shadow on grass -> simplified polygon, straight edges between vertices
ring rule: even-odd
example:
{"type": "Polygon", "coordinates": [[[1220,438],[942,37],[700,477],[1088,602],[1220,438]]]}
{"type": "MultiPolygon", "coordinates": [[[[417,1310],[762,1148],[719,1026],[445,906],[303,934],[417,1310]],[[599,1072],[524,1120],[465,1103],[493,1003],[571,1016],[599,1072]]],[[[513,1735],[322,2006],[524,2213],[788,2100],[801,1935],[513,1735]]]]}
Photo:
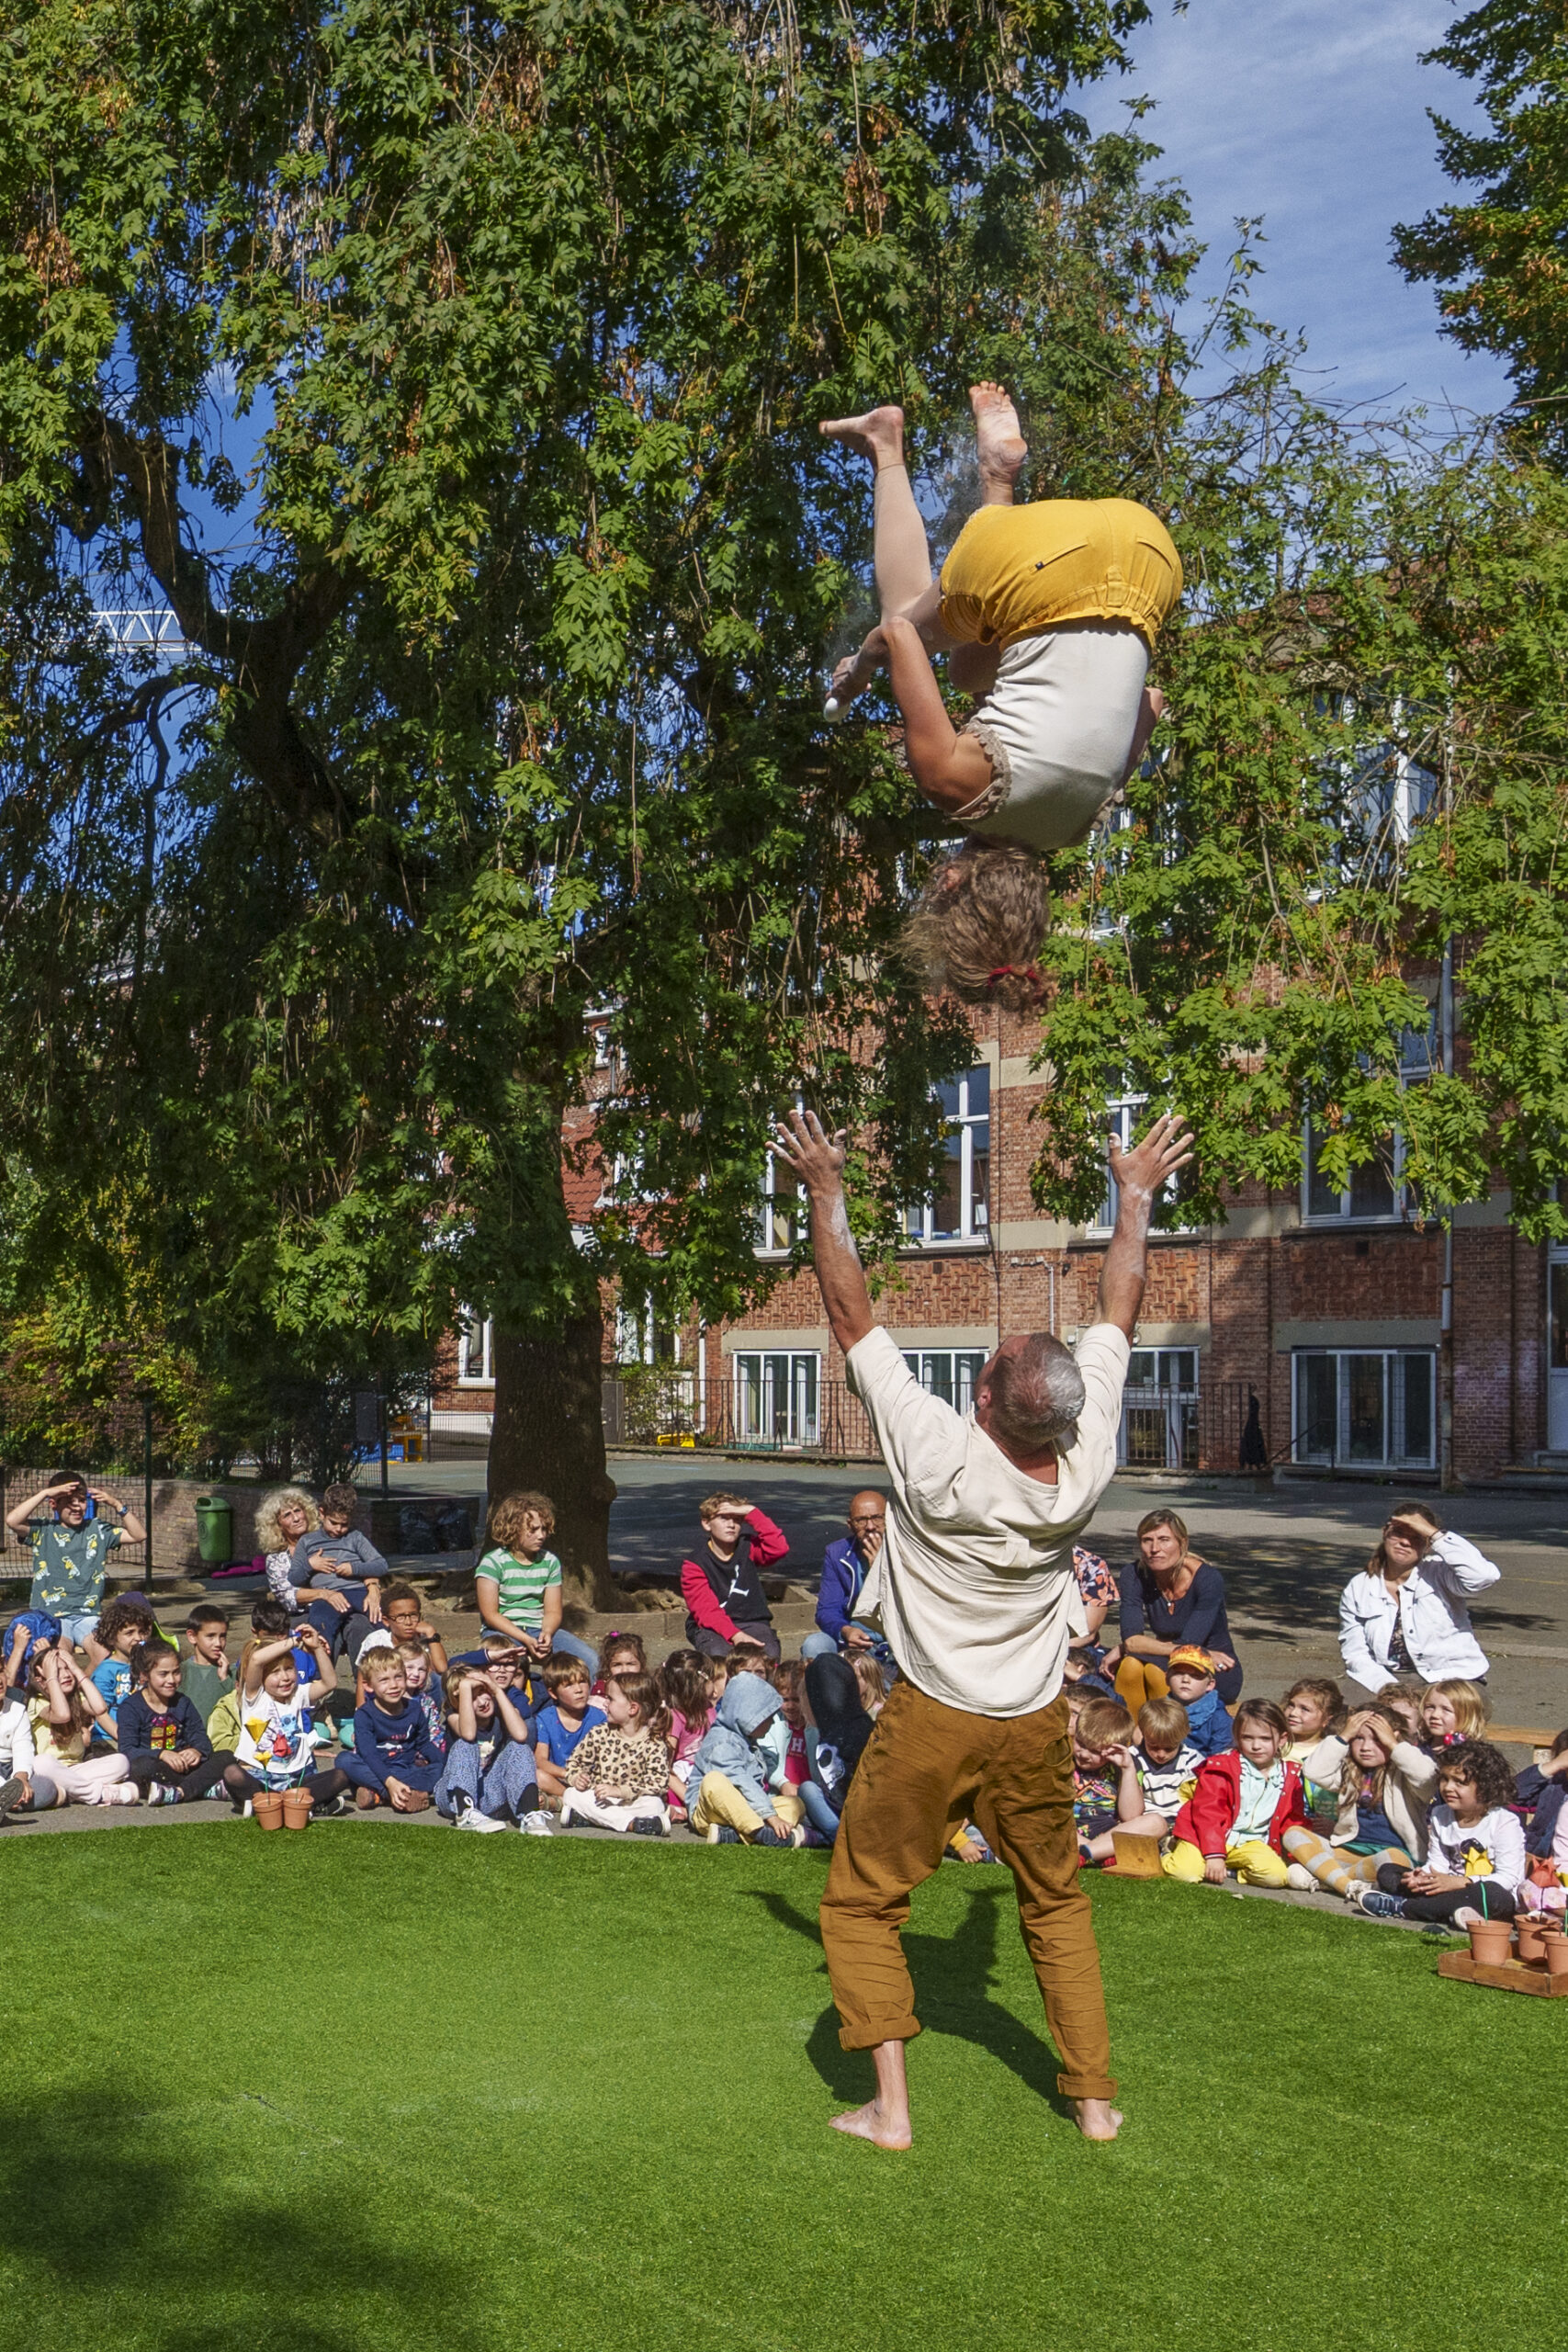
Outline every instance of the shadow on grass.
{"type": "Polygon", "coordinates": [[[26,2293],[37,2312],[54,2311],[64,2336],[80,2333],[83,2314],[64,2319],[62,2300],[85,2291],[103,2313],[107,2298],[123,2299],[124,2314],[111,2325],[114,2341],[134,2338],[163,2352],[254,2352],[257,2345],[286,2341],[288,2352],[364,2352],[367,2344],[426,2336],[419,2323],[440,2320],[440,2340],[454,2352],[480,2352],[479,2339],[462,2316],[471,2298],[472,2268],[439,2252],[424,2231],[405,2249],[392,2233],[376,2237],[362,2221],[349,2164],[322,2138],[315,2164],[291,2127],[254,2136],[276,2165],[277,2186],[239,2194],[221,2178],[223,2145],[243,2155],[264,2103],[237,2095],[228,2123],[188,2144],[178,2114],[106,2095],[102,2082],[83,2081],[45,2102],[7,2101],[0,2109],[0,2209],[12,2278],[25,2264],[26,2293]]]}
{"type": "MultiPolygon", "coordinates": [[[[916,1989],[916,2010],[925,2030],[971,2042],[1002,2063],[1059,2114],[1076,2121],[1076,2109],[1056,2086],[1060,2062],[1052,2045],[990,1996],[1002,1917],[1013,1917],[1010,1884],[969,1888],[967,1915],[953,1935],[941,1937],[905,1929],[901,1939],[916,1989]]],[[[830,2006],[818,2019],[806,2048],[814,2067],[835,2095],[857,2102],[872,2095],[874,2077],[869,2053],[840,2048],[836,2010],[830,2006]]],[[[781,1925],[821,1949],[817,1919],[798,1911],[780,1892],[751,1889],[751,1896],[781,1925]]]]}

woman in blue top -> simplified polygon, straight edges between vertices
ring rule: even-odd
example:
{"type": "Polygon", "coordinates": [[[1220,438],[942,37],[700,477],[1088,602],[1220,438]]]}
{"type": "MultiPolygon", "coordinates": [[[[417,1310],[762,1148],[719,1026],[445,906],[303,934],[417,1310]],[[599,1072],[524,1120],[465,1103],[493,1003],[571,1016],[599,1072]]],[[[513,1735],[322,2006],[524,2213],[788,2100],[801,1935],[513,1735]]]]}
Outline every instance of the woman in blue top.
{"type": "Polygon", "coordinates": [[[1134,1716],[1147,1699],[1168,1694],[1163,1663],[1176,1647],[1189,1644],[1207,1650],[1217,1668],[1217,1693],[1227,1707],[1234,1705],[1242,1690],[1243,1673],[1235,1653],[1226,1616],[1224,1583],[1220,1572],[1190,1549],[1187,1525],[1176,1512],[1161,1509],[1146,1514],[1137,1527],[1141,1556],[1131,1576],[1122,1580],[1119,1646],[1107,1654],[1100,1670],[1113,1673],[1116,1690],[1134,1716]]]}

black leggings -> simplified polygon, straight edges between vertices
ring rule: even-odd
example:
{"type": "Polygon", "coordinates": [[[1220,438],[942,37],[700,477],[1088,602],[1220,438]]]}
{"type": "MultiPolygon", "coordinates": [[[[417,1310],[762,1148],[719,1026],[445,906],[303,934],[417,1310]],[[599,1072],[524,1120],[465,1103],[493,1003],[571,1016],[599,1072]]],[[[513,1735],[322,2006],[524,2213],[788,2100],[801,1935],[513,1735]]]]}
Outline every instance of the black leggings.
{"type": "Polygon", "coordinates": [[[143,1751],[132,1754],[128,1762],[128,1778],[143,1792],[153,1784],[175,1788],[183,1799],[193,1800],[211,1792],[216,1793],[230,1767],[236,1766],[233,1752],[225,1750],[212,1752],[184,1772],[173,1770],[163,1757],[143,1751]]]}
{"type": "MultiPolygon", "coordinates": [[[[345,1792],[350,1785],[346,1774],[333,1766],[292,1785],[309,1792],[317,1807],[326,1804],[345,1792]]],[[[237,1800],[253,1799],[266,1792],[265,1784],[249,1774],[240,1766],[233,1764],[225,1778],[229,1792],[237,1800]]]]}
{"type": "Polygon", "coordinates": [[[1409,1873],[1404,1865],[1384,1863],[1378,1869],[1377,1883],[1383,1892],[1404,1896],[1406,1917],[1417,1920],[1450,1924],[1458,1909],[1469,1906],[1493,1918],[1510,1920],[1516,1916],[1516,1899],[1498,1881],[1491,1880],[1469,1882],[1464,1888],[1431,1894],[1405,1894],[1404,1882],[1409,1873]],[[1482,1887],[1485,1889],[1484,1906],[1482,1901],[1482,1887]]]}

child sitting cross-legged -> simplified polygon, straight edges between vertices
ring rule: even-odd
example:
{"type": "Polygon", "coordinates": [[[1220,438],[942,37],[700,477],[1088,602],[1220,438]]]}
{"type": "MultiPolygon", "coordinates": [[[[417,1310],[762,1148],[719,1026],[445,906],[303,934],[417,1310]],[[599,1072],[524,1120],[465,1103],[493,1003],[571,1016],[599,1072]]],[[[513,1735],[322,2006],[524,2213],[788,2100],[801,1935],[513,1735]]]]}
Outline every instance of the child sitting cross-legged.
{"type": "Polygon", "coordinates": [[[1376,1885],[1383,1864],[1412,1869],[1427,1852],[1428,1811],[1439,1777],[1438,1764],[1406,1739],[1398,1719],[1376,1704],[1353,1713],[1342,1737],[1324,1741],[1313,1752],[1314,1770],[1326,1776],[1336,1751],[1340,1758],[1337,1815],[1328,1838],[1302,1823],[1285,1831],[1282,1845],[1291,1865],[1290,1883],[1300,1888],[1319,1883],[1349,1900],[1355,1888],[1376,1885]]]}
{"type": "Polygon", "coordinates": [[[559,1815],[563,1826],[572,1822],[645,1836],[667,1836],[670,1826],[665,1796],[669,1778],[670,1750],[664,1734],[668,1718],[657,1678],[649,1672],[627,1671],[610,1678],[604,1695],[604,1724],[588,1732],[570,1758],[559,1815]]]}
{"type": "Polygon", "coordinates": [[[416,1643],[423,1643],[433,1668],[437,1675],[445,1675],[448,1663],[447,1655],[433,1623],[424,1618],[421,1597],[416,1589],[404,1579],[394,1579],[384,1584],[381,1590],[382,1619],[397,1647],[407,1654],[416,1643]]]}
{"type": "Polygon", "coordinates": [[[1426,1864],[1413,1868],[1386,1862],[1378,1869],[1376,1887],[1353,1886],[1349,1897],[1372,1917],[1412,1918],[1465,1928],[1485,1917],[1512,1918],[1527,1868],[1523,1826],[1512,1808],[1513,1773],[1500,1748],[1475,1739],[1444,1750],[1436,1762],[1440,1802],[1429,1813],[1426,1864]]]}
{"type": "Polygon", "coordinates": [[[240,1770],[224,1775],[231,1794],[249,1815],[254,1796],[304,1788],[311,1794],[316,1811],[338,1810],[350,1782],[341,1766],[312,1773],[313,1752],[320,1737],[311,1714],[333,1685],[333,1654],[314,1626],[299,1636],[317,1669],[311,1679],[302,1682],[298,1667],[296,1636],[288,1633],[254,1637],[243,1653],[238,1683],[236,1761],[240,1770]]]}
{"type": "Polygon", "coordinates": [[[1338,1811],[1338,1777],[1343,1759],[1343,1741],[1336,1736],[1346,1716],[1346,1702],[1338,1685],[1328,1679],[1304,1678],[1294,1683],[1280,1701],[1290,1735],[1285,1756],[1302,1768],[1307,1812],[1333,1823],[1338,1811]]]}
{"type": "Polygon", "coordinates": [[[1215,1664],[1208,1652],[1193,1645],[1179,1645],[1169,1653],[1165,1668],[1168,1695],[1177,1699],[1187,1712],[1189,1741],[1207,1758],[1231,1749],[1234,1738],[1233,1723],[1217,1691],[1215,1664]]]}
{"type": "Polygon", "coordinates": [[[511,1823],[528,1835],[548,1836],[550,1825],[540,1806],[528,1719],[515,1706],[502,1676],[466,1663],[451,1667],[446,1684],[446,1755],[434,1792],[436,1809],[460,1829],[480,1832],[502,1830],[511,1823]]]}
{"type": "Polygon", "coordinates": [[[236,1682],[226,1654],[230,1622],[226,1610],[213,1603],[201,1603],[193,1608],[186,1619],[185,1632],[189,1649],[180,1678],[180,1690],[192,1702],[204,1725],[222,1699],[233,1693],[236,1682]]]}
{"type": "Polygon", "coordinates": [[[147,1804],[174,1804],[205,1796],[236,1793],[227,1776],[243,1777],[232,1751],[214,1750],[198,1710],[180,1689],[181,1663],[177,1648],[159,1638],[141,1644],[135,1657],[136,1687],[120,1702],[117,1713],[117,1740],[131,1782],[147,1804]]]}
{"type": "Polygon", "coordinates": [[[118,1706],[134,1687],[133,1662],[140,1647],[157,1634],[152,1612],[144,1600],[130,1594],[114,1598],[106,1604],[97,1622],[95,1639],[105,1654],[92,1672],[92,1681],[106,1701],[107,1712],[93,1736],[113,1745],[118,1706]]]}
{"type": "Polygon", "coordinates": [[[444,1677],[433,1669],[430,1645],[420,1636],[409,1642],[394,1644],[396,1654],[402,1659],[408,1693],[424,1713],[431,1740],[438,1754],[446,1754],[447,1735],[445,1713],[444,1677]]]}
{"type": "Polygon", "coordinates": [[[693,1756],[688,1781],[691,1826],[712,1843],[744,1842],[766,1846],[804,1845],[804,1802],[790,1789],[770,1790],[767,1778],[771,1758],[760,1744],[780,1713],[779,1693],[758,1673],[731,1671],[709,1727],[693,1756]]]}
{"type": "Polygon", "coordinates": [[[693,1647],[680,1647],[669,1654],[659,1669],[659,1679],[669,1716],[668,1736],[671,1750],[669,1798],[672,1816],[683,1820],[687,1813],[687,1784],[691,1761],[712,1720],[716,1696],[712,1678],[712,1663],[693,1647]]]}
{"type": "Polygon", "coordinates": [[[1490,1718],[1490,1707],[1483,1691],[1472,1682],[1460,1678],[1432,1682],[1423,1694],[1419,1705],[1423,1746],[1431,1753],[1439,1755],[1443,1749],[1464,1742],[1483,1738],[1490,1718]]]}
{"type": "Polygon", "coordinates": [[[567,1792],[570,1760],[587,1734],[606,1723],[604,1708],[591,1698],[590,1672],[586,1663],[570,1652],[554,1650],[545,1661],[543,1676],[549,1701],[535,1718],[535,1759],[538,1785],[544,1804],[558,1806],[567,1792]]]}
{"type": "Polygon", "coordinates": [[[1186,1711],[1180,1702],[1168,1695],[1145,1701],[1137,1716],[1138,1742],[1132,1754],[1144,1811],[1160,1818],[1163,1837],[1191,1792],[1196,1774],[1204,1758],[1202,1753],[1189,1738],[1186,1711]]]}
{"type": "Polygon", "coordinates": [[[139,1792],[129,1782],[126,1759],[110,1743],[89,1753],[89,1739],[101,1726],[107,1739],[108,1706],[101,1692],[62,1648],[46,1647],[34,1653],[28,1665],[28,1724],[35,1755],[33,1804],[39,1809],[51,1803],[119,1805],[136,1804],[139,1792]],[[46,1796],[42,1784],[47,1782],[54,1794],[46,1796]]]}
{"type": "Polygon", "coordinates": [[[395,1646],[363,1649],[360,1659],[367,1685],[367,1695],[354,1714],[354,1751],[344,1750],[340,1767],[355,1789],[355,1803],[363,1811],[385,1805],[400,1814],[428,1810],[445,1762],[435,1745],[423,1707],[409,1694],[404,1662],[395,1646]]]}
{"type": "Polygon", "coordinates": [[[1132,1717],[1120,1699],[1088,1699],[1072,1720],[1070,1736],[1074,1771],[1074,1811],[1081,1860],[1105,1861],[1114,1859],[1114,1833],[1117,1828],[1162,1838],[1168,1825],[1145,1806],[1138,1776],[1132,1717]]]}
{"type": "Polygon", "coordinates": [[[1243,1701],[1234,1719],[1235,1749],[1207,1758],[1198,1770],[1192,1795],[1177,1815],[1174,1837],[1162,1858],[1162,1871],[1176,1880],[1221,1885],[1231,1871],[1244,1883],[1281,1888],[1289,1882],[1282,1841],[1286,1829],[1304,1817],[1301,1769],[1282,1756],[1289,1733],[1281,1709],[1269,1701],[1243,1701]]]}

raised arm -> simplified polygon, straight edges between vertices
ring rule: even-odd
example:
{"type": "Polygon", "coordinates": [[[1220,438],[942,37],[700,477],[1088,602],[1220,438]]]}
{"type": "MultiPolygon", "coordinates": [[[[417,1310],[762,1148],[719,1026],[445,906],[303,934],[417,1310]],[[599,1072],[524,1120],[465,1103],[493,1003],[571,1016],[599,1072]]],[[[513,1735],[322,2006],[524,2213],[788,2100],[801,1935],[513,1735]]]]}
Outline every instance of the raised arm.
{"type": "Polygon", "coordinates": [[[814,1113],[795,1111],[773,1138],[773,1149],[805,1184],[810,1203],[813,1251],[818,1283],[832,1335],[845,1353],[875,1327],[862,1264],[849,1226],[842,1181],[846,1154],[844,1132],[829,1138],[814,1113]]]}
{"type": "Polygon", "coordinates": [[[1146,1243],[1156,1196],[1168,1179],[1192,1158],[1190,1132],[1178,1115],[1162,1114],[1134,1149],[1123,1153],[1114,1136],[1110,1145],[1110,1170],[1118,1191],[1117,1220],[1101,1272],[1099,1297],[1099,1318],[1118,1327],[1131,1340],[1139,1316],[1146,1274],[1146,1243]]]}

